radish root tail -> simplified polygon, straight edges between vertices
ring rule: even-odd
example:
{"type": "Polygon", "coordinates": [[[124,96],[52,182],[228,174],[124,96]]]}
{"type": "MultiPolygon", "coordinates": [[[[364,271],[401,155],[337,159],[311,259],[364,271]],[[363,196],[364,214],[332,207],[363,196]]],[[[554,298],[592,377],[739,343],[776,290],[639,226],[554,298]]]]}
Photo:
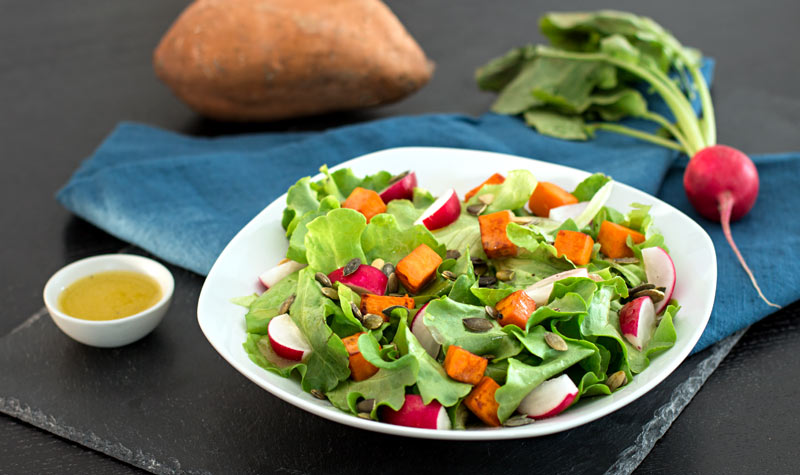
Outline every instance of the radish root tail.
{"type": "Polygon", "coordinates": [[[735,200],[729,191],[725,191],[718,196],[719,210],[721,219],[721,223],[724,235],[729,244],[739,261],[741,265],[749,277],[753,286],[757,291],[761,299],[768,305],[779,309],[783,307],[768,300],[763,293],[758,284],[754,275],[748,266],[744,258],[738,249],[733,239],[730,227],[730,219],[732,210],[735,200]]]}

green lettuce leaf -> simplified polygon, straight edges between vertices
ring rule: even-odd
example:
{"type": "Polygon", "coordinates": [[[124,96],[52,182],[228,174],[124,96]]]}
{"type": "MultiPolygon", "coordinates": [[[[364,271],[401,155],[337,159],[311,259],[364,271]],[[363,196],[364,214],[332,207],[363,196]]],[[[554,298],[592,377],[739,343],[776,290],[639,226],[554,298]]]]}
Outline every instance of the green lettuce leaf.
{"type": "Polygon", "coordinates": [[[287,205],[283,213],[282,224],[287,232],[287,237],[290,237],[299,220],[307,213],[319,209],[319,202],[317,198],[317,193],[311,187],[310,176],[302,178],[288,189],[286,201],[287,205]]]}
{"type": "Polygon", "coordinates": [[[285,359],[275,354],[272,348],[268,337],[263,335],[248,333],[246,341],[243,343],[243,347],[250,360],[265,369],[286,378],[290,377],[292,373],[296,370],[302,379],[306,375],[307,367],[305,363],[285,359]]]}
{"type": "Polygon", "coordinates": [[[456,221],[445,227],[432,231],[433,234],[437,241],[442,244],[448,249],[458,250],[463,253],[466,249],[470,249],[473,257],[486,258],[482,244],[479,224],[476,217],[463,212],[456,221]]]}
{"type": "Polygon", "coordinates": [[[374,216],[366,227],[361,236],[361,246],[368,262],[380,257],[387,262],[395,264],[410,253],[420,245],[425,244],[438,253],[441,257],[445,256],[446,248],[438,243],[429,230],[422,225],[418,225],[402,230],[399,226],[395,217],[385,213],[374,216]]]}
{"type": "Polygon", "coordinates": [[[302,263],[308,263],[306,256],[305,239],[307,232],[307,225],[312,221],[318,217],[326,215],[329,211],[340,207],[339,201],[335,198],[331,196],[327,196],[320,201],[319,208],[315,211],[311,211],[304,214],[296,223],[289,239],[289,247],[287,253],[287,258],[302,263]]]}
{"type": "Polygon", "coordinates": [[[278,315],[278,309],[285,300],[295,293],[296,288],[300,271],[296,271],[283,279],[275,285],[263,293],[250,304],[248,312],[245,316],[246,327],[248,333],[254,333],[262,335],[266,335],[269,322],[273,317],[278,315]]]}
{"type": "Polygon", "coordinates": [[[360,258],[363,262],[366,258],[361,246],[361,235],[367,225],[364,215],[352,209],[341,208],[330,211],[327,215],[318,217],[306,225],[308,230],[304,240],[309,267],[327,274],[343,266],[353,258],[360,258]]]}
{"type": "Polygon", "coordinates": [[[601,173],[596,173],[588,177],[578,184],[572,194],[574,196],[581,202],[586,201],[590,201],[595,194],[607,183],[612,180],[611,178],[601,173]]]}
{"type": "Polygon", "coordinates": [[[513,170],[508,173],[504,182],[500,184],[490,185],[485,185],[468,201],[467,205],[479,203],[479,197],[487,194],[491,194],[495,197],[483,213],[488,214],[503,210],[515,210],[524,207],[536,187],[537,181],[533,174],[529,170],[513,170]]]}

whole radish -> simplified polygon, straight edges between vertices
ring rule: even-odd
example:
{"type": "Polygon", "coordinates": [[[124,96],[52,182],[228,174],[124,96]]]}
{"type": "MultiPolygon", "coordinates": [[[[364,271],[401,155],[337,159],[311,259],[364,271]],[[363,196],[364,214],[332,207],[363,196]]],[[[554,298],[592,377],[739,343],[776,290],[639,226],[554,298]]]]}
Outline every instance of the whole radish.
{"type": "Polygon", "coordinates": [[[737,149],[722,145],[712,145],[702,149],[693,156],[686,168],[683,181],[686,194],[693,207],[704,217],[720,222],[725,236],[728,242],[761,298],[770,306],[781,308],[765,297],[754,276],[735,243],[730,228],[730,222],[738,220],[748,213],[755,203],[759,189],[759,179],[757,169],[749,157],[737,149]]]}

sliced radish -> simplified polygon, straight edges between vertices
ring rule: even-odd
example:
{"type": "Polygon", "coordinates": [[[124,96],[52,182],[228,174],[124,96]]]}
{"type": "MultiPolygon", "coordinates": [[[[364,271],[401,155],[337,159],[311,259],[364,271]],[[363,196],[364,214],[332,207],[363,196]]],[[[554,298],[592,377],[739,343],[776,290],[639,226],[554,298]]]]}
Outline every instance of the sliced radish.
{"type": "Polygon", "coordinates": [[[438,229],[448,225],[457,220],[461,212],[461,205],[458,196],[453,188],[444,193],[431,205],[426,210],[418,220],[414,224],[423,224],[427,229],[432,230],[438,229]]]}
{"type": "Polygon", "coordinates": [[[290,360],[297,361],[303,360],[312,350],[309,342],[288,314],[282,314],[271,319],[268,325],[268,337],[273,350],[279,356],[290,360]]]}
{"type": "Polygon", "coordinates": [[[288,260],[271,268],[262,273],[259,277],[259,281],[268,289],[276,284],[281,280],[296,271],[306,267],[306,265],[292,260],[288,260]]]}
{"type": "Polygon", "coordinates": [[[557,221],[561,223],[569,219],[575,219],[588,207],[589,203],[588,201],[584,202],[581,202],[574,204],[567,205],[551,208],[549,212],[549,219],[557,221]]]}
{"type": "Polygon", "coordinates": [[[543,382],[532,391],[523,399],[518,408],[519,412],[525,414],[530,418],[537,419],[542,419],[552,417],[558,414],[570,406],[578,394],[578,388],[566,374],[543,382]]]}
{"type": "Polygon", "coordinates": [[[644,296],[635,299],[623,306],[619,313],[620,328],[627,340],[639,350],[643,349],[649,341],[656,327],[656,315],[652,299],[648,296],[644,296]]]}
{"type": "Polygon", "coordinates": [[[362,264],[355,272],[349,275],[345,276],[343,267],[335,270],[327,275],[332,283],[340,282],[346,285],[362,295],[366,293],[378,295],[384,295],[388,279],[381,270],[369,265],[362,264]]]}
{"type": "Polygon", "coordinates": [[[425,310],[428,304],[427,302],[417,313],[413,319],[411,325],[411,331],[428,354],[433,358],[437,358],[441,346],[433,337],[430,331],[424,323],[424,318],[425,310]]]}
{"type": "Polygon", "coordinates": [[[406,394],[405,401],[401,409],[397,411],[384,406],[381,415],[381,420],[391,424],[412,427],[432,429],[447,430],[451,429],[451,423],[445,407],[435,400],[431,401],[428,405],[423,404],[422,396],[414,394],[406,394]]]}
{"type": "Polygon", "coordinates": [[[658,314],[667,306],[672,296],[676,282],[676,272],[674,264],[668,253],[663,249],[659,247],[650,247],[642,250],[642,258],[648,282],[658,287],[665,287],[665,298],[659,302],[655,304],[655,313],[658,314]]]}
{"type": "Polygon", "coordinates": [[[588,277],[589,275],[586,268],[576,268],[556,274],[541,280],[533,284],[525,289],[525,293],[535,301],[537,306],[542,306],[547,304],[555,282],[571,277],[588,277]]]}
{"type": "Polygon", "coordinates": [[[413,199],[413,189],[417,186],[417,179],[415,173],[413,172],[408,172],[399,179],[390,185],[379,194],[384,203],[397,199],[413,199]]]}

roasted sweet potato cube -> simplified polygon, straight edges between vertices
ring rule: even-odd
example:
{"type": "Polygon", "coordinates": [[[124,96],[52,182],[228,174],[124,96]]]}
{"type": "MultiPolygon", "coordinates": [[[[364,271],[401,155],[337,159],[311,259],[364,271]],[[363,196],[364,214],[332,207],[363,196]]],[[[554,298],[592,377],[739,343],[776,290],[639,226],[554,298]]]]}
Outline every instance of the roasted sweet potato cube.
{"type": "Polygon", "coordinates": [[[502,184],[505,180],[504,176],[498,173],[495,173],[490,177],[482,183],[468,192],[465,196],[464,201],[468,201],[482,189],[486,185],[502,184]]]}
{"type": "Polygon", "coordinates": [[[554,245],[557,251],[559,257],[565,256],[576,265],[584,265],[588,264],[591,258],[592,251],[594,244],[594,240],[588,235],[580,232],[565,230],[560,230],[557,234],[554,245]]]}
{"type": "Polygon", "coordinates": [[[351,378],[355,381],[361,381],[367,379],[375,374],[380,369],[373,365],[366,360],[361,353],[358,346],[358,338],[365,332],[360,332],[342,339],[349,354],[349,366],[351,373],[351,378]]]}
{"type": "Polygon", "coordinates": [[[387,207],[377,192],[360,187],[356,187],[351,193],[342,205],[343,208],[349,208],[361,212],[366,218],[368,223],[374,215],[386,212],[387,207]]]}
{"type": "Polygon", "coordinates": [[[405,306],[406,308],[413,309],[415,305],[414,299],[406,295],[402,297],[394,296],[381,296],[373,294],[364,294],[361,298],[361,310],[364,314],[371,313],[379,315],[383,317],[384,321],[389,322],[389,317],[383,314],[384,309],[394,306],[405,306]]]}
{"type": "Polygon", "coordinates": [[[447,374],[454,380],[474,385],[480,382],[488,365],[488,360],[475,354],[454,345],[448,347],[444,363],[444,368],[447,374]]]}
{"type": "Polygon", "coordinates": [[[509,210],[504,210],[486,215],[482,215],[478,217],[480,228],[482,245],[486,254],[489,258],[500,258],[517,256],[518,248],[509,240],[506,232],[506,228],[511,221],[512,214],[509,210]]]}
{"type": "Polygon", "coordinates": [[[437,269],[443,260],[435,251],[425,244],[420,244],[416,249],[399,261],[396,267],[396,275],[404,287],[410,292],[416,294],[426,285],[435,278],[437,269]]]}
{"type": "Polygon", "coordinates": [[[527,321],[536,308],[536,302],[522,290],[518,290],[501,300],[496,304],[495,308],[500,315],[497,321],[502,327],[511,324],[516,325],[523,330],[526,329],[527,321]]]}
{"type": "Polygon", "coordinates": [[[544,217],[548,217],[550,209],[579,202],[577,198],[557,185],[547,182],[538,182],[528,202],[530,211],[537,216],[544,217]]]}
{"type": "Polygon", "coordinates": [[[484,376],[463,401],[464,405],[487,425],[497,427],[501,425],[497,413],[499,405],[495,398],[495,393],[500,386],[494,380],[487,376],[484,376]]]}
{"type": "Polygon", "coordinates": [[[601,252],[608,257],[613,259],[627,257],[633,257],[634,253],[627,245],[627,237],[631,236],[632,240],[635,244],[639,244],[645,240],[645,236],[638,232],[623,226],[607,221],[603,221],[598,232],[598,241],[601,245],[601,252]]]}

